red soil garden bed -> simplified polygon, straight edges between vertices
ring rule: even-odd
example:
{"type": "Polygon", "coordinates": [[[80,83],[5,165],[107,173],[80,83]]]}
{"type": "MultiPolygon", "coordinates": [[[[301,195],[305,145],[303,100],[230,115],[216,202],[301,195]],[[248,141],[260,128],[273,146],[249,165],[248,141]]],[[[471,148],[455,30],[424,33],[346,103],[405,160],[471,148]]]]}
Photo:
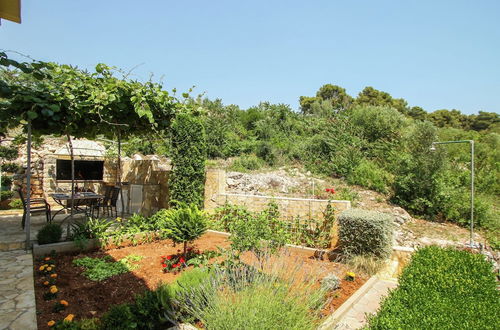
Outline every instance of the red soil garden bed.
{"type": "MultiPolygon", "coordinates": [[[[181,246],[175,246],[169,239],[135,246],[130,246],[99,251],[76,254],[57,255],[53,258],[56,265],[57,275],[57,298],[45,302],[43,295],[50,290],[43,284],[48,278],[37,271],[44,261],[35,261],[35,288],[38,329],[49,329],[47,323],[51,320],[61,320],[68,314],[76,314],[76,319],[83,318],[100,317],[113,305],[132,302],[135,295],[140,294],[149,289],[154,289],[161,283],[172,283],[180,274],[163,273],[160,263],[161,256],[176,253],[181,246]],[[99,257],[110,256],[116,260],[121,259],[131,254],[142,256],[141,260],[137,262],[138,268],[128,273],[117,275],[99,282],[90,280],[83,276],[81,268],[73,265],[73,259],[84,257],[99,257]],[[64,311],[53,312],[53,305],[60,300],[66,300],[69,304],[64,311]]],[[[280,267],[299,267],[301,274],[312,276],[319,279],[332,272],[343,278],[348,269],[342,264],[314,258],[314,252],[309,250],[288,249],[279,258],[280,267]]],[[[361,286],[367,279],[363,276],[358,276],[355,281],[349,282],[342,280],[341,288],[331,294],[332,302],[322,311],[325,316],[330,314],[361,286]]],[[[194,246],[201,251],[212,250],[217,250],[217,246],[227,248],[230,244],[226,237],[213,233],[207,233],[194,242],[194,246]]],[[[249,253],[242,257],[245,262],[251,263],[254,258],[249,253]]]]}

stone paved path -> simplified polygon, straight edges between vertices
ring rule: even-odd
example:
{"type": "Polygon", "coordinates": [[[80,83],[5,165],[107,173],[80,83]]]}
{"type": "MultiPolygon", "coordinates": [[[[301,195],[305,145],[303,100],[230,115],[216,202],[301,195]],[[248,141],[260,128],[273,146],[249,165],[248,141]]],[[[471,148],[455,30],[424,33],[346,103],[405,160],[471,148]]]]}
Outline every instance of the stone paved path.
{"type": "Polygon", "coordinates": [[[16,250],[14,251],[0,252],[0,329],[17,330],[37,330],[36,319],[36,313],[34,289],[33,276],[33,261],[31,252],[27,252],[23,250],[16,250]]]}
{"type": "Polygon", "coordinates": [[[394,280],[378,279],[377,281],[367,293],[361,297],[359,301],[353,305],[333,328],[337,330],[343,330],[358,329],[362,327],[366,324],[366,314],[374,314],[379,308],[381,299],[388,294],[388,291],[397,287],[397,282],[394,280]]]}

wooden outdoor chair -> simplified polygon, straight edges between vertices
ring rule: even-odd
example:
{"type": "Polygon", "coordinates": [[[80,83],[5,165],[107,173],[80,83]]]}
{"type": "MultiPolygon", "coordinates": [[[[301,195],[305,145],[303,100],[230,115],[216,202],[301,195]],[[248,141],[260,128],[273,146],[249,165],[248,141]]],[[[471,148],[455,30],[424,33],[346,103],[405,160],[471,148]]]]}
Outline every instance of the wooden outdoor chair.
{"type": "MultiPolygon", "coordinates": [[[[30,215],[42,213],[45,213],[47,223],[51,223],[51,213],[50,206],[47,201],[43,198],[30,198],[29,202],[30,208],[30,215]]],[[[22,227],[24,230],[27,212],[27,208],[28,202],[25,198],[22,189],[19,189],[18,192],[23,205],[22,227]]]]}
{"type": "Polygon", "coordinates": [[[113,215],[113,208],[115,213],[115,219],[117,216],[117,210],[116,206],[118,198],[119,198],[120,190],[122,188],[118,187],[113,187],[112,190],[110,201],[108,208],[108,209],[112,217],[113,215]]]}
{"type": "Polygon", "coordinates": [[[105,185],[104,190],[103,198],[94,202],[91,206],[90,215],[93,219],[96,213],[97,217],[98,219],[100,215],[100,211],[101,207],[103,210],[103,214],[109,205],[112,193],[113,186],[106,186],[105,185]]]}

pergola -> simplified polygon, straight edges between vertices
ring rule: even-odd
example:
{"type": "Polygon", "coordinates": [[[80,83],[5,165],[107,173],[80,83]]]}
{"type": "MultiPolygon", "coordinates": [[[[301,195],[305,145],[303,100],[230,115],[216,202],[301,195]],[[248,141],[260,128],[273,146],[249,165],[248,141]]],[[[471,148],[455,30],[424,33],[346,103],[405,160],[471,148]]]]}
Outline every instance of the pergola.
{"type": "MultiPolygon", "coordinates": [[[[71,137],[83,137],[91,139],[100,136],[118,141],[118,159],[120,161],[121,140],[130,134],[143,135],[164,132],[169,126],[172,118],[177,111],[187,110],[186,105],[182,104],[163,90],[160,84],[149,82],[144,83],[128,80],[126,75],[118,79],[113,74],[118,71],[103,64],[96,65],[96,71],[92,73],[70,66],[38,61],[28,62],[18,62],[8,58],[5,53],[0,52],[0,66],[3,77],[0,81],[0,128],[5,129],[23,126],[27,135],[27,197],[28,202],[31,197],[31,144],[33,134],[44,134],[65,135],[68,140],[72,165],[72,200],[74,196],[74,156],[71,137]]],[[[30,237],[30,203],[27,203],[26,232],[26,245],[29,249],[30,237]]],[[[118,179],[120,177],[121,165],[118,160],[118,179]]]]}

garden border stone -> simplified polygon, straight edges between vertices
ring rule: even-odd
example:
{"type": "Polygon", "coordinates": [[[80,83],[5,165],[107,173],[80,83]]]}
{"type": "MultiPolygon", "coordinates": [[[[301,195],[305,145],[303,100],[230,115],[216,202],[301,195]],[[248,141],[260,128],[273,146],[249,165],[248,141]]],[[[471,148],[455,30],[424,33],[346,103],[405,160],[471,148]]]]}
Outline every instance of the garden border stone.
{"type": "MultiPolygon", "coordinates": [[[[53,251],[57,253],[62,253],[82,251],[87,251],[99,248],[100,246],[100,241],[97,239],[88,239],[86,244],[84,248],[78,245],[73,241],[66,241],[48,244],[41,245],[36,242],[33,243],[33,255],[36,257],[43,256],[49,254],[53,251]]],[[[314,252],[315,254],[324,255],[328,250],[312,248],[308,247],[289,244],[284,245],[298,252],[314,252]]],[[[228,237],[231,235],[230,233],[212,230],[207,230],[208,233],[219,235],[224,237],[228,237]]],[[[135,235],[135,238],[139,238],[141,236],[146,233],[139,233],[135,235]]]]}
{"type": "Polygon", "coordinates": [[[338,321],[342,319],[342,318],[352,307],[355,304],[360,300],[362,296],[366,294],[374,285],[378,280],[377,276],[374,275],[366,282],[350,297],[321,324],[318,328],[320,330],[332,329],[338,321]]]}

